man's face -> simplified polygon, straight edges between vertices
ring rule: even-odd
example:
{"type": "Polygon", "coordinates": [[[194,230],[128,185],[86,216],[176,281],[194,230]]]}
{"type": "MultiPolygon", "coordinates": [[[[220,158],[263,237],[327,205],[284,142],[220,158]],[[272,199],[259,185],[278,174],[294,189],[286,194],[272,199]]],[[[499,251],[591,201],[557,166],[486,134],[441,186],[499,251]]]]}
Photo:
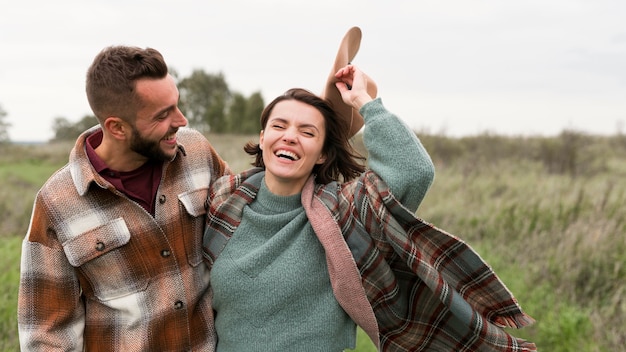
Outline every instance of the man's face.
{"type": "Polygon", "coordinates": [[[142,136],[140,132],[137,128],[133,126],[132,129],[132,133],[130,141],[130,149],[134,152],[139,154],[145,157],[150,160],[161,161],[167,161],[172,159],[174,155],[173,153],[167,152],[161,147],[160,143],[160,139],[151,139],[151,138],[142,136]]]}
{"type": "Polygon", "coordinates": [[[136,82],[136,89],[141,101],[132,130],[132,135],[130,141],[130,149],[135,152],[149,159],[156,160],[170,160],[174,157],[177,150],[177,144],[176,133],[179,128],[187,125],[187,121],[178,107],[179,93],[173,78],[169,75],[161,79],[141,79],[136,82]]]}

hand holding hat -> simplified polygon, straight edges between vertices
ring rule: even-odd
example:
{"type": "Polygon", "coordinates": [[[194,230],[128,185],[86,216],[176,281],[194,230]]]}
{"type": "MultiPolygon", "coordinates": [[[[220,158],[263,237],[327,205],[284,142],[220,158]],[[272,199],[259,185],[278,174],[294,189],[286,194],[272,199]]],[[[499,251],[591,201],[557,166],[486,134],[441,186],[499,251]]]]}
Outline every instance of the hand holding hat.
{"type": "Polygon", "coordinates": [[[361,71],[352,65],[347,65],[339,70],[335,75],[335,76],[339,81],[334,84],[340,93],[344,103],[352,107],[357,112],[366,103],[374,99],[373,98],[368,91],[368,84],[374,83],[371,79],[361,71]]]}
{"type": "Polygon", "coordinates": [[[357,96],[356,91],[349,94],[342,93],[348,100],[346,101],[342,96],[338,87],[337,82],[343,82],[344,88],[349,89],[344,85],[350,81],[354,83],[353,89],[364,87],[367,93],[370,98],[375,98],[377,93],[377,86],[370,78],[357,69],[350,65],[359,50],[362,35],[359,27],[352,27],[347,32],[341,42],[334,64],[323,91],[321,97],[327,100],[332,106],[338,117],[347,120],[350,126],[350,131],[349,135],[352,136],[358,132],[364,124],[363,117],[359,114],[358,109],[361,106],[357,104],[360,99],[354,100],[357,96]],[[360,80],[366,80],[362,86],[360,80]]]}

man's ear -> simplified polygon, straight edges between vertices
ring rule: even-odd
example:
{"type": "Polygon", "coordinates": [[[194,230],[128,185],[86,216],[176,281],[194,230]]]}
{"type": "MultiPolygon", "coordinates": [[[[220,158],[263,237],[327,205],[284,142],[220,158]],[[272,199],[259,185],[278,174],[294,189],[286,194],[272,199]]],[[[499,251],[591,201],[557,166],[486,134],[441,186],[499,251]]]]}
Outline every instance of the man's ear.
{"type": "Polygon", "coordinates": [[[109,135],[118,140],[123,140],[128,138],[128,133],[130,133],[130,129],[126,122],[120,118],[115,116],[111,116],[106,118],[104,122],[103,128],[107,131],[109,135]]]}

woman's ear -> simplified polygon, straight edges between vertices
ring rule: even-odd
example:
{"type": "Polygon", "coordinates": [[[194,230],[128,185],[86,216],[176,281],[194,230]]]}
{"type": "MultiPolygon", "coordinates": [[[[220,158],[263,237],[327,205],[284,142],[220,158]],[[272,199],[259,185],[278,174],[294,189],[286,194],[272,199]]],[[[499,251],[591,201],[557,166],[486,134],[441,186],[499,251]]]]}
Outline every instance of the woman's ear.
{"type": "Polygon", "coordinates": [[[261,130],[260,132],[259,139],[259,149],[261,149],[262,151],[263,147],[264,131],[265,130],[261,130]]]}
{"type": "Polygon", "coordinates": [[[325,154],[321,154],[316,163],[317,164],[323,164],[325,162],[327,158],[325,154]]]}

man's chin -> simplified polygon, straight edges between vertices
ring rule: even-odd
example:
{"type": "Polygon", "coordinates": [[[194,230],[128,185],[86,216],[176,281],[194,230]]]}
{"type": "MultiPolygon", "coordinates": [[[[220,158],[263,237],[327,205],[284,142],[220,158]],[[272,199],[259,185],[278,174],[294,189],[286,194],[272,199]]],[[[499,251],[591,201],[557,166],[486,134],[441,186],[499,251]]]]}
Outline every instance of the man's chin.
{"type": "Polygon", "coordinates": [[[155,150],[149,153],[139,153],[141,154],[149,160],[156,162],[170,161],[174,158],[176,154],[176,150],[168,150],[158,149],[160,150],[155,150]]]}
{"type": "Polygon", "coordinates": [[[168,145],[165,146],[161,148],[161,154],[169,160],[173,158],[176,154],[178,150],[178,145],[172,145],[174,146],[168,145]]]}

